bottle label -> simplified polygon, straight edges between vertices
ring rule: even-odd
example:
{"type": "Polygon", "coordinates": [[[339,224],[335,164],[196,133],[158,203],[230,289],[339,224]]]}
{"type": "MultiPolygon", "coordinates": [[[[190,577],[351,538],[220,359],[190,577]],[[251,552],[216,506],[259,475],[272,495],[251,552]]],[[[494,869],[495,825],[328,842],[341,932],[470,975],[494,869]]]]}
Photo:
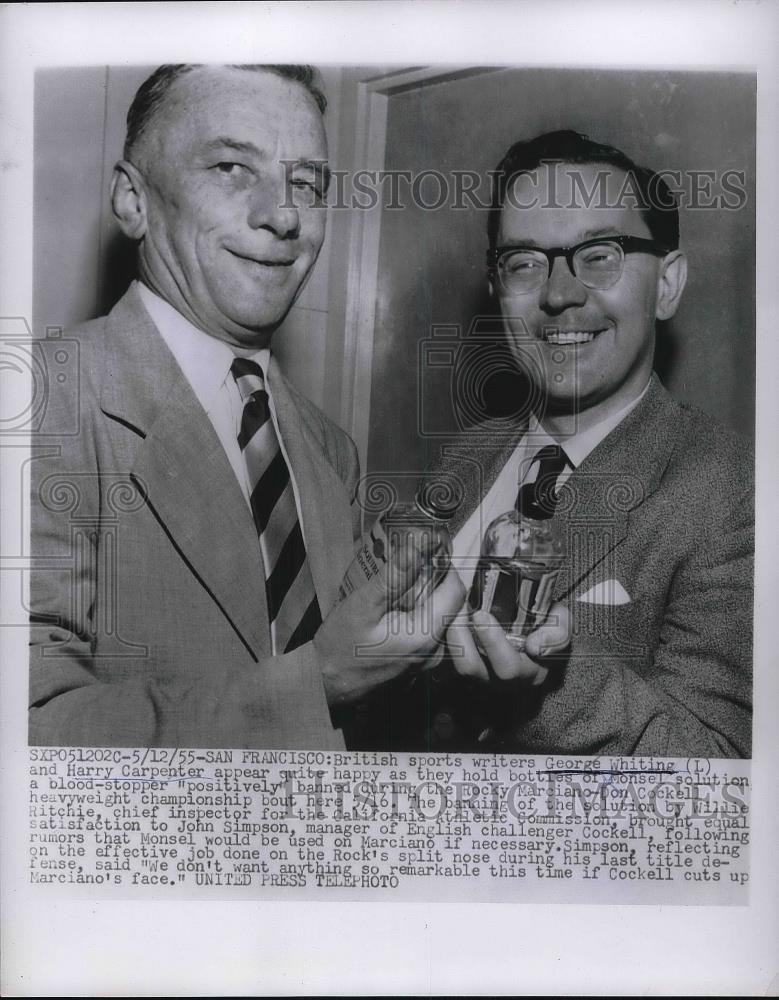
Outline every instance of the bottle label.
{"type": "Polygon", "coordinates": [[[379,520],[364,538],[363,542],[346,572],[339,589],[338,601],[342,600],[375,577],[383,573],[386,580],[387,552],[387,539],[379,520]]]}
{"type": "Polygon", "coordinates": [[[470,600],[473,609],[486,611],[496,618],[505,631],[509,641],[518,648],[522,648],[526,636],[543,622],[549,610],[560,565],[550,566],[513,559],[487,557],[482,559],[478,567],[470,600]]]}
{"type": "Polygon", "coordinates": [[[448,569],[448,549],[441,541],[440,528],[432,526],[428,521],[418,523],[397,517],[381,517],[366,535],[346,573],[339,589],[338,600],[342,600],[374,578],[380,575],[387,591],[390,608],[409,611],[438,583],[448,569]]]}

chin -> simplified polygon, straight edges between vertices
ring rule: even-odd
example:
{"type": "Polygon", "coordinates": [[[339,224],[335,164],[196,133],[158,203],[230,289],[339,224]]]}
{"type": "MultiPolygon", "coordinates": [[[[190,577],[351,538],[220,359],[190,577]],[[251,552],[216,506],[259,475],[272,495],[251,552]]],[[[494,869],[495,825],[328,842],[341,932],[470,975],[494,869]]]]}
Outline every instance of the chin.
{"type": "Polygon", "coordinates": [[[570,386],[570,384],[562,386],[558,384],[549,385],[544,383],[543,385],[536,385],[536,390],[541,400],[545,402],[547,408],[556,412],[564,412],[572,410],[576,405],[580,397],[578,391],[570,386]]]}
{"type": "Polygon", "coordinates": [[[568,416],[574,414],[581,408],[580,403],[577,397],[565,396],[553,396],[547,393],[542,399],[543,406],[541,415],[554,416],[568,416]]]}
{"type": "Polygon", "coordinates": [[[225,315],[229,318],[232,324],[239,330],[245,331],[249,336],[253,333],[260,333],[274,329],[285,319],[292,304],[286,302],[270,308],[267,301],[258,302],[256,309],[244,308],[237,314],[233,307],[232,311],[225,311],[225,315]]]}
{"type": "Polygon", "coordinates": [[[243,321],[233,320],[234,339],[246,347],[256,346],[258,348],[267,346],[273,333],[283,320],[284,316],[277,318],[247,318],[243,321]]]}

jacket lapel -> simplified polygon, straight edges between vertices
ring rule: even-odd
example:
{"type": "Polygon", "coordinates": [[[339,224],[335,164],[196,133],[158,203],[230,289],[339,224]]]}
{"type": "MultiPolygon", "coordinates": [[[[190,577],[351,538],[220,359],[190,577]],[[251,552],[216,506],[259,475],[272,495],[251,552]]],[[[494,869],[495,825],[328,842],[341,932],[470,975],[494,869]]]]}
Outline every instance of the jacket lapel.
{"type": "Polygon", "coordinates": [[[250,511],[212,424],[145,310],[133,287],[109,315],[108,348],[111,358],[100,398],[104,412],[134,427],[143,436],[131,474],[178,550],[256,657],[269,644],[269,632],[259,545],[246,543],[257,537],[250,511]],[[138,371],[138,379],[128,379],[127,372],[138,371]]]}
{"type": "Polygon", "coordinates": [[[655,492],[675,446],[679,424],[675,414],[678,407],[653,373],[647,392],[636,407],[581,463],[563,486],[555,519],[567,540],[567,555],[555,589],[555,600],[564,597],[623,541],[628,532],[631,514],[655,492]]]}

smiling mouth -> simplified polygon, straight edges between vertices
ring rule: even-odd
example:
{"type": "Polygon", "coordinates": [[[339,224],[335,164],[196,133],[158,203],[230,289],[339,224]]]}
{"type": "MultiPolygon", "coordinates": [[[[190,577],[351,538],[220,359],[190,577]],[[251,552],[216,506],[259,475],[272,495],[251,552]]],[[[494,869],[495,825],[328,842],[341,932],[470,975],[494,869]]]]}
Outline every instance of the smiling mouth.
{"type": "Polygon", "coordinates": [[[259,258],[238,253],[234,251],[230,250],[231,254],[239,259],[258,266],[274,268],[282,268],[291,267],[295,262],[294,258],[259,258]]]}
{"type": "Polygon", "coordinates": [[[606,328],[594,330],[561,330],[554,328],[545,328],[542,332],[542,339],[547,343],[560,346],[588,344],[597,338],[606,328]]]}

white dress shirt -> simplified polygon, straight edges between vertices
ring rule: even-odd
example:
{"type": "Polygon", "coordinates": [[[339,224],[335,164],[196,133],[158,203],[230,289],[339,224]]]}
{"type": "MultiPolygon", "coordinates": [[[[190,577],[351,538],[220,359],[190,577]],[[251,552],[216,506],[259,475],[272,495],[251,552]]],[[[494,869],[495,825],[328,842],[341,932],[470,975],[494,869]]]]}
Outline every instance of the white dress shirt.
{"type": "MultiPolygon", "coordinates": [[[[238,442],[238,438],[244,405],[237,385],[231,373],[231,365],[236,355],[227,343],[204,332],[196,327],[172,306],[139,281],[137,285],[143,303],[155,325],[171,351],[200,403],[208,416],[222,445],[249,507],[250,490],[246,465],[238,442]]],[[[299,521],[305,538],[305,534],[297,484],[278,424],[269,374],[270,350],[264,347],[249,358],[260,365],[264,374],[271,415],[281,448],[290,473],[299,521]]]]}
{"type": "Polygon", "coordinates": [[[453,540],[452,562],[457,569],[466,588],[470,589],[481,550],[484,533],[493,520],[514,507],[519,487],[527,482],[533,482],[538,474],[538,462],[532,461],[540,449],[548,445],[561,445],[570,461],[556,481],[559,488],[588,455],[636,406],[649,387],[648,381],[641,393],[615,414],[610,415],[591,427],[559,440],[555,439],[544,429],[535,416],[531,415],[527,431],[518,444],[482,501],[465,523],[453,540]]]}

